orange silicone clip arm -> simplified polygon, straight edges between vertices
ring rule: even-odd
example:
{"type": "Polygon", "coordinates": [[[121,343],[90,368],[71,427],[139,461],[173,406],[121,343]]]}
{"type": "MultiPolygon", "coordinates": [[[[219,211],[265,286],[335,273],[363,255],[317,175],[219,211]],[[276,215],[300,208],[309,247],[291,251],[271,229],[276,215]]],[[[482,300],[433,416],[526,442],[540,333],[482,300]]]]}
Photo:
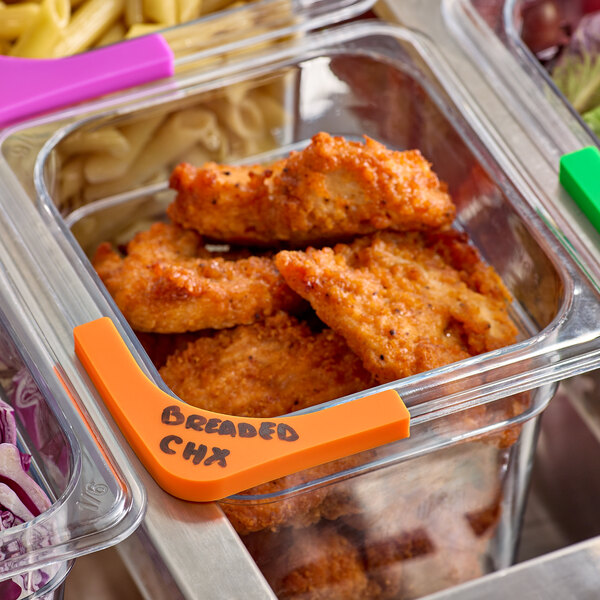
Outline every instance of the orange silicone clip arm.
{"type": "Polygon", "coordinates": [[[146,468],[164,490],[179,498],[195,501],[210,501],[219,499],[282,476],[334,460],[409,436],[409,414],[398,394],[391,389],[311,413],[268,419],[235,417],[195,408],[169,395],[159,388],[142,372],[110,319],[105,317],[74,328],[75,351],[104,400],[121,430],[146,468]]]}

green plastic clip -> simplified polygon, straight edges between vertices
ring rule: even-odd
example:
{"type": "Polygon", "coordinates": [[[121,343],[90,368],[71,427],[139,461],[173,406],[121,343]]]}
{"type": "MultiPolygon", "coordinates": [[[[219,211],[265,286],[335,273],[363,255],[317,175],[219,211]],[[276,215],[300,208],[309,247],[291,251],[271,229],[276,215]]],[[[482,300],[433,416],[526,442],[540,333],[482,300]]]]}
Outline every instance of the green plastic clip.
{"type": "Polygon", "coordinates": [[[600,150],[594,145],[562,156],[560,160],[559,179],[562,185],[596,229],[600,233],[600,150]]]}

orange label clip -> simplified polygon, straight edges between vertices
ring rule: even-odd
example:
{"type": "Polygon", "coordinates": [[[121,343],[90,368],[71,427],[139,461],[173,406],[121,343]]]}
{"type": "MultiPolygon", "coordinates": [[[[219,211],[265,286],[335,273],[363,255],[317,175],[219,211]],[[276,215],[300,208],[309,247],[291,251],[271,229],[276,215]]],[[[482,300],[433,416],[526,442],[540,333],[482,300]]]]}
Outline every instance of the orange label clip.
{"type": "Polygon", "coordinates": [[[121,430],[144,465],[162,488],[176,497],[193,501],[214,501],[265,482],[409,436],[409,413],[398,394],[391,389],[311,413],[268,419],[235,417],[195,408],[169,395],[159,388],[142,372],[110,319],[105,317],[74,328],[75,351],[104,400],[121,430]]]}

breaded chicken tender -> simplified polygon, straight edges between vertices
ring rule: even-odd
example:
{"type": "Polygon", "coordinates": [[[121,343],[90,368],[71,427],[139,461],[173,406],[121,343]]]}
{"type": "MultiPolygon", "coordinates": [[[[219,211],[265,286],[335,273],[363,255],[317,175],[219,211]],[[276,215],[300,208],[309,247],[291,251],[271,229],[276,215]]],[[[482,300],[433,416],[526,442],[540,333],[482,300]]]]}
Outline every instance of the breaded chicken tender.
{"type": "Polygon", "coordinates": [[[212,238],[229,242],[263,245],[283,242],[296,246],[346,239],[357,234],[365,234],[388,228],[395,230],[442,228],[450,226],[455,214],[455,207],[445,188],[419,151],[393,151],[365,136],[365,144],[319,132],[305,150],[296,152],[266,168],[258,165],[241,167],[223,166],[209,162],[199,169],[184,163],[175,168],[169,183],[179,193],[166,212],[174,222],[212,238]]]}
{"type": "Polygon", "coordinates": [[[319,317],[330,327],[345,338],[348,344],[380,382],[388,382],[508,345],[515,341],[517,331],[507,312],[510,295],[493,269],[482,262],[475,248],[468,244],[466,237],[453,231],[438,233],[399,233],[385,232],[357,239],[350,245],[340,244],[330,249],[280,252],[275,258],[275,263],[290,287],[310,302],[319,317]]]}
{"type": "Polygon", "coordinates": [[[364,508],[352,492],[352,485],[346,480],[320,487],[285,496],[284,491],[299,487],[359,466],[373,459],[374,451],[369,451],[347,457],[280,478],[248,489],[241,495],[265,497],[275,495],[278,499],[273,502],[262,502],[254,500],[245,500],[237,504],[229,500],[220,501],[221,507],[237,532],[242,535],[265,530],[278,531],[284,527],[301,528],[309,526],[324,520],[332,520],[357,514],[364,508]]]}
{"type": "Polygon", "coordinates": [[[261,534],[249,537],[244,540],[257,563],[278,598],[282,599],[325,600],[359,599],[373,597],[368,590],[369,583],[362,558],[357,548],[331,525],[323,524],[319,527],[281,532],[275,535],[261,534]]]}
{"type": "Polygon", "coordinates": [[[148,230],[138,234],[127,244],[127,254],[124,259],[106,242],[99,246],[92,261],[94,267],[125,317],[134,329],[144,332],[167,333],[181,333],[209,328],[218,329],[252,323],[282,310],[294,311],[303,304],[302,300],[286,285],[270,257],[260,256],[228,260],[226,254],[216,257],[204,247],[202,238],[196,232],[184,230],[177,225],[156,223],[148,230]]]}
{"type": "MultiPolygon", "coordinates": [[[[265,418],[277,416],[324,402],[365,389],[375,382],[341,337],[329,330],[314,334],[307,325],[282,312],[259,323],[218,332],[212,337],[202,337],[169,357],[164,367],[159,371],[166,384],[184,401],[199,408],[232,415],[265,418]]],[[[238,532],[243,534],[264,529],[276,529],[283,525],[306,526],[324,517],[332,519],[357,510],[344,491],[346,486],[329,486],[286,498],[272,504],[223,504],[223,508],[238,532]]],[[[363,453],[272,481],[248,490],[250,494],[269,494],[300,485],[357,465],[368,458],[368,453],[363,453]]]]}
{"type": "Polygon", "coordinates": [[[202,337],[170,356],[160,373],[166,384],[184,401],[199,408],[238,416],[259,417],[274,417],[315,405],[371,387],[375,379],[364,369],[360,360],[349,348],[342,337],[327,329],[316,334],[305,324],[285,313],[281,312],[265,321],[218,332],[213,337],[202,337]]]}

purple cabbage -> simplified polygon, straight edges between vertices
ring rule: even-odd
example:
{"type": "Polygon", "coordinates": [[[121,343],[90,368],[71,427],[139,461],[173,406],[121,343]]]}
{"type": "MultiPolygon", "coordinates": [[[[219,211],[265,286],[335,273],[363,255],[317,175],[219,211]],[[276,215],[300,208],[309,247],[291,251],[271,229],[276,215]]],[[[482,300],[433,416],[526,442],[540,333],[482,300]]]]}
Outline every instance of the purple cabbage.
{"type": "MultiPolygon", "coordinates": [[[[2,494],[2,483],[15,493],[17,498],[28,511],[34,516],[36,516],[48,509],[51,505],[50,500],[39,486],[29,475],[23,468],[18,448],[12,444],[8,443],[0,443],[0,503],[3,499],[2,494]]],[[[9,508],[7,505],[3,508],[9,508]]]]}
{"type": "MultiPolygon", "coordinates": [[[[28,473],[31,459],[29,455],[21,453],[17,446],[17,429],[15,419],[15,409],[0,399],[0,531],[19,525],[32,519],[49,508],[51,503],[48,497],[28,473]]],[[[49,580],[54,568],[38,570],[15,576],[8,580],[0,581],[0,600],[19,600],[42,588],[49,580]]],[[[14,396],[20,399],[25,395],[29,400],[31,396],[22,391],[31,389],[24,383],[25,379],[22,375],[13,388],[14,396]]],[[[24,405],[32,404],[25,400],[24,405]]],[[[29,380],[33,383],[28,373],[29,380]]]]}
{"type": "Polygon", "coordinates": [[[65,484],[68,472],[69,459],[68,448],[63,434],[50,412],[42,395],[29,372],[24,368],[17,372],[14,377],[10,394],[16,415],[20,419],[28,433],[32,442],[42,456],[46,459],[46,463],[52,470],[53,477],[60,484],[65,484]]]}
{"type": "MultiPolygon", "coordinates": [[[[7,403],[0,399],[0,443],[9,443],[16,446],[17,442],[17,431],[13,407],[7,403]]],[[[25,471],[28,471],[31,461],[31,456],[25,453],[20,453],[22,466],[25,471]]]]}
{"type": "Polygon", "coordinates": [[[6,580],[1,582],[0,583],[0,600],[17,600],[21,597],[22,589],[20,585],[16,581],[12,580],[6,580]]]}

